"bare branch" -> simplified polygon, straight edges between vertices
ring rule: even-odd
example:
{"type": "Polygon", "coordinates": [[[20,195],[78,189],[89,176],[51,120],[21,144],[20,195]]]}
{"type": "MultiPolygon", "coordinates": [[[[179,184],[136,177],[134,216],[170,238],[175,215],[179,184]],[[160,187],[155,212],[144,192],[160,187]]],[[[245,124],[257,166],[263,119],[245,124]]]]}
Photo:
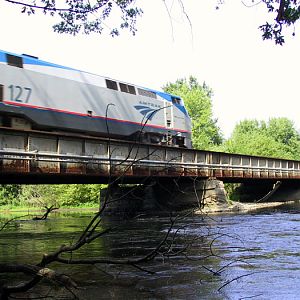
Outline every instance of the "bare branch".
{"type": "Polygon", "coordinates": [[[251,275],[259,273],[260,272],[251,272],[253,273],[248,273],[234,278],[225,282],[219,289],[218,287],[218,291],[219,291],[229,284],[239,279],[244,277],[251,276],[251,275]]]}
{"type": "Polygon", "coordinates": [[[45,206],[46,211],[42,217],[37,217],[37,216],[32,219],[34,220],[46,220],[48,217],[49,213],[51,213],[53,211],[59,209],[53,206],[55,205],[53,205],[50,207],[45,206]]]}
{"type": "Polygon", "coordinates": [[[11,219],[4,223],[0,229],[0,233],[7,225],[15,220],[23,218],[30,216],[30,214],[25,214],[27,215],[18,216],[11,219]]]}

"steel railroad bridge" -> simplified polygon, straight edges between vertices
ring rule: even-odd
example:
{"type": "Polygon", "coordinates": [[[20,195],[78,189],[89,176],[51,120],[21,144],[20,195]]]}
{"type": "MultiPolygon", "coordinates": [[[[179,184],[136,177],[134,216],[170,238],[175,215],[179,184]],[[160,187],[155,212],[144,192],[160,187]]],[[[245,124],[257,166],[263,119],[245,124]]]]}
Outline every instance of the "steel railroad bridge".
{"type": "Polygon", "coordinates": [[[169,180],[180,176],[181,180],[195,178],[205,179],[210,178],[215,178],[225,182],[267,181],[272,182],[288,180],[292,181],[300,179],[300,161],[280,159],[207,151],[152,145],[141,144],[130,141],[111,140],[104,138],[57,132],[47,132],[7,128],[0,127],[0,183],[106,183],[112,180],[118,180],[123,183],[141,183],[150,178],[162,180],[169,180]]]}

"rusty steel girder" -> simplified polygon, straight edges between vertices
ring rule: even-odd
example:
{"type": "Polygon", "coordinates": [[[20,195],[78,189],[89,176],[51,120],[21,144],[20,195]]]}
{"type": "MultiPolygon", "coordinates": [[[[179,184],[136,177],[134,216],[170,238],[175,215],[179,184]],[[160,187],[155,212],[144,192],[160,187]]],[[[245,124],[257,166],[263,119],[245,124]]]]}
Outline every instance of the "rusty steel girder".
{"type": "Polygon", "coordinates": [[[116,177],[123,178],[134,178],[138,181],[143,178],[150,177],[199,177],[203,178],[214,177],[221,180],[232,179],[238,180],[243,179],[300,179],[300,162],[298,161],[217,152],[170,147],[157,145],[141,144],[134,142],[117,140],[63,133],[52,133],[36,131],[20,130],[0,128],[0,180],[11,173],[20,176],[33,175],[37,177],[42,176],[92,176],[102,178],[116,177]]]}

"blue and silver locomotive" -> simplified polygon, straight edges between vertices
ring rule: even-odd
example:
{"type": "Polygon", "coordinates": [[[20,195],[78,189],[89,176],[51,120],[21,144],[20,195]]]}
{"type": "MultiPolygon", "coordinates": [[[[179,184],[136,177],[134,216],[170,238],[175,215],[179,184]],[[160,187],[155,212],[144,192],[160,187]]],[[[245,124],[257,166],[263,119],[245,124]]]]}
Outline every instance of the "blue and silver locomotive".
{"type": "Polygon", "coordinates": [[[92,135],[121,139],[138,140],[144,143],[150,143],[191,148],[191,121],[181,98],[170,94],[134,85],[59,65],[46,62],[28,55],[17,55],[0,50],[0,125],[4,127],[20,127],[30,129],[52,131],[77,132],[92,135]]]}

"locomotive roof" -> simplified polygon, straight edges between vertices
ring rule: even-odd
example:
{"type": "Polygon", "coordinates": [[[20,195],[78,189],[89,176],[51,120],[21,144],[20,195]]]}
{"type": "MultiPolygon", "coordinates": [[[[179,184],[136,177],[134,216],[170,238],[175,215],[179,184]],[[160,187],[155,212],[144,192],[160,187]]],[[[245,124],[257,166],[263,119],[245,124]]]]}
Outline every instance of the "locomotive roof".
{"type": "MultiPolygon", "coordinates": [[[[158,91],[150,88],[147,88],[133,84],[122,81],[121,81],[97,74],[65,66],[45,61],[38,58],[38,57],[26,54],[17,54],[6,51],[0,50],[0,63],[6,63],[7,61],[6,54],[22,58],[24,64],[32,65],[36,65],[56,68],[85,73],[85,74],[89,74],[118,82],[132,85],[138,88],[144,89],[153,93],[163,98],[168,101],[173,102],[171,101],[175,98],[182,100],[179,96],[162,91],[158,91]]],[[[183,103],[182,101],[182,104],[175,104],[185,113],[187,113],[183,103]]]]}

